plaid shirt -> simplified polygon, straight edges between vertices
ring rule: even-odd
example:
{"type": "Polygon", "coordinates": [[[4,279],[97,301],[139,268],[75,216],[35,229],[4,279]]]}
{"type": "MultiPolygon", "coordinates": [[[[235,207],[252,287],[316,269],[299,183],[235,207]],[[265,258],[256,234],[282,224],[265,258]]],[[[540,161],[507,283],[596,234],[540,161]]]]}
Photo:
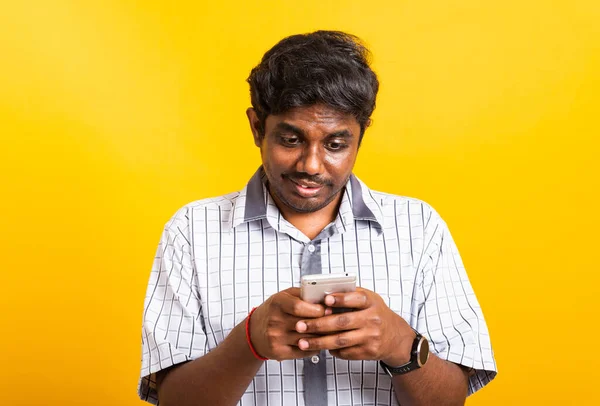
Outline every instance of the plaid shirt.
{"type": "MultiPolygon", "coordinates": [[[[284,219],[267,190],[264,173],[261,167],[242,191],[215,198],[193,202],[180,209],[166,225],[157,251],[148,286],[143,317],[141,378],[138,385],[140,398],[158,405],[154,373],[174,365],[201,357],[219,345],[237,324],[243,321],[252,307],[259,306],[271,295],[289,287],[299,286],[301,276],[308,273],[356,273],[359,286],[377,292],[389,307],[429,340],[431,352],[441,358],[476,370],[469,380],[469,395],[483,387],[496,376],[496,366],[486,324],[455,244],[445,223],[429,205],[419,200],[372,191],[353,175],[347,183],[336,219],[312,241],[284,219]]],[[[281,361],[268,360],[261,367],[239,402],[239,406],[262,405],[311,405],[315,395],[328,405],[397,405],[390,377],[380,368],[377,361],[350,361],[332,357],[327,351],[320,357],[281,361]],[[306,381],[323,382],[309,391],[305,391],[306,381]]]]}

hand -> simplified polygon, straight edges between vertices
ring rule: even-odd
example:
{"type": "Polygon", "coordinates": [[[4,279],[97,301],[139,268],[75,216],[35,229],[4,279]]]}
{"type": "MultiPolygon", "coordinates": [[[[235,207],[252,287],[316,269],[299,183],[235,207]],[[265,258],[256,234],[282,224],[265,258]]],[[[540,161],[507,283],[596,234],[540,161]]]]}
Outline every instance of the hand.
{"type": "Polygon", "coordinates": [[[367,289],[357,288],[356,292],[330,294],[325,299],[325,305],[337,308],[352,308],[356,311],[330,315],[319,318],[299,321],[295,325],[297,333],[307,333],[317,335],[313,337],[303,337],[298,340],[298,347],[304,351],[316,351],[327,348],[334,357],[352,360],[383,360],[387,365],[398,366],[410,361],[410,353],[415,334],[406,321],[390,309],[379,295],[367,289]]]}
{"type": "Polygon", "coordinates": [[[290,288],[273,295],[257,308],[252,315],[250,323],[250,335],[252,344],[260,356],[276,360],[296,359],[317,354],[319,350],[309,351],[300,350],[297,345],[300,339],[313,338],[315,334],[300,333],[295,330],[296,323],[300,320],[321,317],[325,315],[325,306],[318,304],[311,304],[300,299],[300,288],[290,288]]]}

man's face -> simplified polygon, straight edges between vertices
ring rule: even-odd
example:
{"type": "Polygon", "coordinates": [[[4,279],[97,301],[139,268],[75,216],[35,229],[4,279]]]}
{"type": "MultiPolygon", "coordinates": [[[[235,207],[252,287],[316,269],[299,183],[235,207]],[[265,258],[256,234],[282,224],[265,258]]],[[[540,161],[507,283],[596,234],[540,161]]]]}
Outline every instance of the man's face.
{"type": "Polygon", "coordinates": [[[298,213],[316,212],[334,201],[339,195],[350,176],[356,159],[359,144],[360,126],[357,120],[351,115],[342,113],[325,105],[318,104],[312,106],[296,108],[279,115],[269,115],[266,120],[263,137],[258,131],[260,124],[254,110],[249,109],[247,113],[253,130],[256,145],[260,147],[263,166],[269,182],[269,190],[277,202],[298,213]]]}

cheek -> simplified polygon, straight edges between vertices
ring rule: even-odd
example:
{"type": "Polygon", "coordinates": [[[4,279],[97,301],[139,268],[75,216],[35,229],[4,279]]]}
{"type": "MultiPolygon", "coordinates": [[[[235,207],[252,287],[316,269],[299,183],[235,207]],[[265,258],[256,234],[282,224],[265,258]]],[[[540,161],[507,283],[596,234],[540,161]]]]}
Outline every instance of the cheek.
{"type": "Polygon", "coordinates": [[[279,146],[272,146],[263,153],[263,162],[268,162],[272,168],[279,168],[282,170],[286,170],[290,167],[294,165],[299,158],[300,152],[299,154],[296,150],[284,148],[279,146]]]}
{"type": "Polygon", "coordinates": [[[347,177],[351,173],[353,168],[356,154],[350,153],[342,154],[330,155],[326,156],[325,161],[328,168],[328,171],[331,175],[342,178],[347,177]]]}
{"type": "Polygon", "coordinates": [[[289,165],[289,157],[284,154],[276,147],[269,146],[269,147],[262,149],[262,160],[263,166],[273,179],[278,178],[282,172],[287,172],[289,165]]]}

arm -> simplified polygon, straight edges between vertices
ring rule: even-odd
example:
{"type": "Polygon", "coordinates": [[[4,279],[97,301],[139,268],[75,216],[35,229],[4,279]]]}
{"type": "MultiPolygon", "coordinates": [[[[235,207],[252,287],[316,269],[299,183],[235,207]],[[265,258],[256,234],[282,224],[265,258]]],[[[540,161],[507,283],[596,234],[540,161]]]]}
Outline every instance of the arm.
{"type": "MultiPolygon", "coordinates": [[[[239,323],[218,347],[200,358],[161,372],[157,378],[159,402],[162,406],[235,405],[242,396],[262,364],[252,353],[246,340],[245,321],[239,323]]],[[[308,353],[299,349],[296,343],[302,338],[315,337],[310,334],[296,332],[294,327],[299,318],[311,318],[324,316],[325,310],[323,306],[306,303],[299,298],[300,289],[290,288],[272,296],[253,312],[250,324],[252,345],[261,356],[276,360],[293,359],[309,356],[318,351],[308,353]]]]}
{"type": "Polygon", "coordinates": [[[158,392],[160,404],[166,406],[176,405],[180,406],[193,405],[233,405],[237,403],[263,363],[254,357],[245,340],[245,321],[236,326],[221,344],[213,351],[197,359],[158,373],[157,378],[158,392]]]}
{"type": "Polygon", "coordinates": [[[393,377],[393,385],[397,400],[402,405],[431,405],[433,404],[442,406],[449,405],[464,405],[467,395],[467,388],[468,374],[458,365],[441,359],[435,355],[431,354],[426,364],[421,368],[403,375],[393,377]]]}
{"type": "MultiPolygon", "coordinates": [[[[203,304],[192,252],[188,208],[183,208],[167,223],[157,250],[148,284],[144,307],[142,330],[142,365],[138,393],[141,399],[155,404],[159,399],[162,406],[211,405],[229,405],[237,403],[263,363],[254,358],[246,341],[245,320],[240,323],[216,346],[209,349],[208,338],[204,321],[203,304]]],[[[300,288],[275,293],[256,309],[251,318],[251,340],[258,353],[271,359],[287,359],[298,358],[307,355],[296,346],[299,336],[293,328],[299,317],[312,318],[322,316],[325,310],[322,305],[312,305],[299,300],[300,288]]]]}
{"type": "MultiPolygon", "coordinates": [[[[379,295],[366,289],[358,288],[356,292],[328,295],[325,300],[328,306],[336,307],[355,308],[353,312],[329,315],[319,319],[299,321],[296,325],[296,331],[318,334],[323,336],[301,339],[298,344],[300,349],[310,351],[327,349],[335,356],[343,359],[360,360],[383,360],[386,364],[394,366],[401,365],[409,361],[412,343],[415,335],[409,325],[399,316],[387,307],[379,295]]],[[[420,369],[392,378],[397,399],[403,406],[420,405],[463,405],[467,395],[467,375],[459,366],[431,355],[429,361],[420,369]]]]}

